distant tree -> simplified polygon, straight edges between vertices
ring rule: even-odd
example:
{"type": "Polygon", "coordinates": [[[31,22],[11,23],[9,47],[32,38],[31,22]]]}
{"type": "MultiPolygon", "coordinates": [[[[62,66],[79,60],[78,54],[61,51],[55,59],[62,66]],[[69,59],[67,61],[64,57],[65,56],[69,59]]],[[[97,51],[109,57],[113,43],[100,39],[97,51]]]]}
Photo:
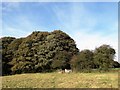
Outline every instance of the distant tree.
{"type": "Polygon", "coordinates": [[[113,63],[115,52],[115,51],[111,46],[107,45],[103,45],[95,49],[94,54],[94,61],[96,65],[97,65],[100,70],[105,70],[105,71],[109,70],[110,66],[111,68],[113,63]]]}
{"type": "Polygon", "coordinates": [[[92,64],[93,66],[93,52],[89,50],[85,50],[81,51],[78,55],[75,56],[74,55],[71,61],[71,65],[73,69],[73,70],[78,71],[85,71],[89,72],[93,67],[92,64]]]}

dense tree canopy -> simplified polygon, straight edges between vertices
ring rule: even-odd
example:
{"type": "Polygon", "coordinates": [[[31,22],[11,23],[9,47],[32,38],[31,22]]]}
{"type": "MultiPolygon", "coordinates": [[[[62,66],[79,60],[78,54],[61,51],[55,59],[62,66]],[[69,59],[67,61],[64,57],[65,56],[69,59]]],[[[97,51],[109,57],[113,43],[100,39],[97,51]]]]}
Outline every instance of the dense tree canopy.
{"type": "Polygon", "coordinates": [[[112,67],[114,60],[115,51],[111,46],[107,45],[103,45],[95,49],[94,54],[94,61],[100,70],[103,70],[101,69],[106,70],[107,70],[111,67],[112,67]]]}
{"type": "MultiPolygon", "coordinates": [[[[108,45],[103,45],[99,47],[92,51],[86,49],[79,52],[78,48],[76,46],[75,42],[70,36],[63,32],[59,30],[56,30],[52,32],[44,32],[36,31],[24,38],[17,38],[17,39],[13,37],[4,37],[0,39],[0,54],[1,54],[2,54],[2,69],[3,73],[1,74],[6,75],[20,73],[42,72],[49,72],[58,69],[69,69],[71,68],[76,71],[91,71],[91,69],[94,69],[107,70],[112,67],[113,68],[119,68],[120,66],[120,64],[116,61],[114,61],[115,50],[110,46],[108,45]]],[[[1,59],[1,55],[0,56],[0,60],[1,59]]]]}
{"type": "Polygon", "coordinates": [[[112,68],[120,68],[120,63],[119,63],[116,61],[114,61],[112,66],[114,67],[112,68]]]}
{"type": "Polygon", "coordinates": [[[54,58],[53,57],[52,68],[59,69],[70,69],[70,62],[69,62],[72,56],[71,54],[65,51],[61,51],[57,53],[56,54],[54,58]]]}
{"type": "Polygon", "coordinates": [[[70,66],[69,62],[72,56],[78,53],[78,48],[76,48],[76,44],[75,44],[74,40],[65,33],[59,30],[56,30],[50,33],[48,32],[44,32],[36,31],[34,32],[30,35],[25,38],[21,38],[17,39],[11,37],[7,37],[1,38],[2,42],[3,52],[2,54],[3,58],[3,74],[13,74],[18,73],[35,72],[44,72],[49,71],[53,69],[60,68],[70,68],[70,66]],[[58,62],[60,63],[57,63],[58,62]]]}
{"type": "MultiPolygon", "coordinates": [[[[11,69],[11,65],[8,64],[9,61],[10,63],[11,59],[12,61],[13,55],[12,53],[14,52],[9,51],[8,48],[10,43],[16,39],[13,37],[4,37],[0,39],[0,46],[3,48],[0,48],[1,49],[2,57],[2,73],[6,74],[11,72],[10,67],[11,69]]],[[[1,56],[1,55],[0,54],[0,56],[1,56]]]]}
{"type": "Polygon", "coordinates": [[[81,71],[85,70],[90,71],[91,68],[92,70],[93,66],[93,52],[89,50],[82,50],[78,55],[74,56],[73,57],[71,60],[71,65],[73,69],[77,71],[81,71]]]}
{"type": "Polygon", "coordinates": [[[111,46],[107,45],[103,44],[105,45],[102,45],[94,50],[94,51],[87,50],[83,50],[78,54],[74,56],[73,57],[71,60],[71,66],[73,70],[78,71],[85,71],[90,72],[92,68],[93,69],[99,69],[101,71],[107,71],[111,68],[120,68],[120,64],[116,61],[114,61],[115,51],[111,46]]]}

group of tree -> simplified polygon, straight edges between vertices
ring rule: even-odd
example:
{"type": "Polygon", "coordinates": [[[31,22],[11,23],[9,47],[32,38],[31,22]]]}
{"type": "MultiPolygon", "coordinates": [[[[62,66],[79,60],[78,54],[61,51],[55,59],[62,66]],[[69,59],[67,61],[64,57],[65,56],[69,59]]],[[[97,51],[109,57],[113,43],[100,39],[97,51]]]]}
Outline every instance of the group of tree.
{"type": "Polygon", "coordinates": [[[114,68],[120,68],[120,64],[116,61],[114,61],[116,51],[115,53],[115,50],[109,45],[104,45],[106,44],[102,45],[94,50],[91,51],[87,49],[85,50],[83,50],[76,55],[72,57],[74,58],[71,59],[71,65],[73,69],[73,70],[78,71],[90,72],[92,69],[98,69],[100,71],[109,71],[109,69],[114,68]]]}
{"type": "Polygon", "coordinates": [[[5,37],[1,38],[0,41],[0,53],[2,56],[2,75],[7,75],[21,73],[28,73],[45,72],[49,72],[53,71],[57,69],[69,69],[71,68],[76,71],[88,70],[96,68],[100,69],[104,69],[106,70],[111,67],[115,67],[119,68],[120,66],[120,65],[118,62],[114,61],[115,50],[108,45],[103,45],[93,51],[88,50],[84,50],[79,52],[78,48],[76,46],[75,42],[70,36],[63,32],[59,30],[56,30],[52,32],[44,32],[36,31],[32,33],[32,34],[28,36],[23,38],[5,37]]]}

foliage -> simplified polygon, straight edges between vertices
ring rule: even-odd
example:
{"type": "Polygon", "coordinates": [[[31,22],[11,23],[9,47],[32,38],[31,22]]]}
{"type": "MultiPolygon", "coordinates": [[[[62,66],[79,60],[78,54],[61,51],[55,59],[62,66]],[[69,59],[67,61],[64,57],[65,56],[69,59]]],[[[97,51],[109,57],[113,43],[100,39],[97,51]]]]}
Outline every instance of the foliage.
{"type": "Polygon", "coordinates": [[[113,67],[116,68],[120,68],[120,63],[116,61],[113,62],[113,67]]]}
{"type": "Polygon", "coordinates": [[[98,68],[101,70],[108,71],[108,69],[112,67],[114,59],[115,51],[111,46],[107,45],[103,45],[95,49],[94,54],[94,61],[97,66],[98,64],[98,68]]]}
{"type": "Polygon", "coordinates": [[[0,55],[0,61],[2,57],[2,69],[3,73],[1,74],[6,75],[20,73],[47,72],[49,72],[56,69],[69,69],[71,68],[76,71],[81,71],[90,72],[92,68],[93,69],[98,69],[107,71],[110,68],[119,68],[120,66],[120,65],[118,62],[114,61],[115,50],[110,46],[108,45],[103,45],[97,48],[93,51],[87,50],[82,50],[80,53],[76,46],[75,42],[70,36],[63,32],[59,30],[56,30],[52,32],[44,32],[36,31],[24,38],[17,38],[17,39],[13,37],[4,37],[0,39],[0,53],[3,56],[0,55]]]}
{"type": "Polygon", "coordinates": [[[76,71],[84,71],[87,72],[85,71],[89,72],[90,70],[91,68],[92,70],[93,64],[93,52],[89,50],[82,50],[80,53],[72,58],[71,63],[72,68],[76,71]]]}
{"type": "Polygon", "coordinates": [[[71,66],[74,71],[79,71],[90,72],[92,68],[93,69],[99,69],[101,71],[107,71],[111,68],[119,68],[120,66],[120,64],[116,61],[114,61],[115,50],[110,46],[108,45],[101,45],[101,46],[95,49],[94,51],[86,50],[81,51],[78,55],[73,56],[71,60],[71,66]]]}
{"type": "Polygon", "coordinates": [[[1,56],[2,56],[2,74],[7,74],[11,72],[10,67],[11,69],[11,65],[9,65],[9,63],[13,57],[13,56],[12,52],[8,50],[8,48],[11,42],[15,40],[15,38],[13,37],[2,37],[4,38],[0,38],[0,46],[3,48],[0,48],[1,53],[2,55],[0,55],[1,56]]]}
{"type": "Polygon", "coordinates": [[[52,68],[59,69],[70,69],[69,59],[70,61],[71,57],[72,56],[68,53],[70,52],[63,51],[61,51],[57,53],[56,54],[54,58],[53,57],[52,68]]]}
{"type": "Polygon", "coordinates": [[[78,48],[77,50],[76,45],[74,41],[74,40],[65,33],[59,30],[55,30],[55,31],[48,33],[50,32],[44,32],[36,31],[34,32],[30,35],[24,38],[20,38],[16,39],[11,37],[5,38],[7,37],[2,38],[3,54],[2,52],[3,60],[3,75],[10,74],[22,73],[39,72],[44,72],[49,71],[52,69],[66,67],[66,66],[68,67],[69,66],[68,62],[69,62],[72,56],[78,53],[78,48]],[[62,64],[57,66],[56,62],[58,61],[60,61],[58,62],[62,64]],[[8,70],[5,69],[9,69],[9,73],[8,70]]]}

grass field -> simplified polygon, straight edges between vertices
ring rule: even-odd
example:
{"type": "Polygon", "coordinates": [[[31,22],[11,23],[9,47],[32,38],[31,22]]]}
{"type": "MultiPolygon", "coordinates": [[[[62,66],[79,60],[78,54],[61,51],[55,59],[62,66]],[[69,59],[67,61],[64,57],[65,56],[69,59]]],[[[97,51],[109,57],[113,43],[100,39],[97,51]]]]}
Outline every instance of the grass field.
{"type": "Polygon", "coordinates": [[[100,73],[96,72],[98,73],[68,73],[70,74],[64,73],[62,74],[55,72],[51,73],[42,73],[26,74],[20,74],[16,75],[6,76],[1,77],[2,79],[2,88],[118,88],[118,72],[114,72],[100,73]]]}

